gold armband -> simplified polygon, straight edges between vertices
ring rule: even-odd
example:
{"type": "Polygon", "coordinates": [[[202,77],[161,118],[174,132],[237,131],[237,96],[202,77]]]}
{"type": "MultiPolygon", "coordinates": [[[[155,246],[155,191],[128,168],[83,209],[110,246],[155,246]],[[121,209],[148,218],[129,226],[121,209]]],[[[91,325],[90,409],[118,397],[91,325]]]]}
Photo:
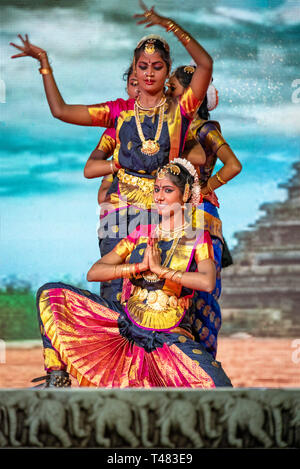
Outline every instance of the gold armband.
{"type": "Polygon", "coordinates": [[[190,42],[191,38],[191,36],[187,33],[184,31],[183,31],[180,36],[179,39],[181,43],[185,46],[190,42]]]}

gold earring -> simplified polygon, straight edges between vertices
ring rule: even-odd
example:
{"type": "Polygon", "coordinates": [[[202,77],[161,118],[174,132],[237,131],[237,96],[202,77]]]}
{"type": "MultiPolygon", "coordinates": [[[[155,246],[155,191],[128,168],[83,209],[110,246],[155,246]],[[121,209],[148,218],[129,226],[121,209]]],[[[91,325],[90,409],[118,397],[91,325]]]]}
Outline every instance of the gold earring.
{"type": "Polygon", "coordinates": [[[183,197],[183,202],[186,203],[188,201],[190,192],[190,187],[189,183],[186,183],[185,185],[183,197]]]}

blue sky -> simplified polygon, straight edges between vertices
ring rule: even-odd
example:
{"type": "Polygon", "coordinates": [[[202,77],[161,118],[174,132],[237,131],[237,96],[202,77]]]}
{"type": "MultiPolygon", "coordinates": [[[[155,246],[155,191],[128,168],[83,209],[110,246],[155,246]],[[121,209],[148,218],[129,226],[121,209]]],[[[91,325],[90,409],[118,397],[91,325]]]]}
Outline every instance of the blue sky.
{"type": "MultiPolygon", "coordinates": [[[[28,33],[32,41],[48,51],[57,82],[66,102],[88,104],[126,96],[122,76],[130,61],[133,48],[146,31],[135,25],[132,15],[138,11],[137,1],[76,1],[71,8],[69,1],[62,2],[43,2],[42,9],[38,2],[32,1],[21,7],[22,2],[3,2],[2,11],[0,74],[1,83],[5,85],[5,102],[0,102],[0,166],[1,252],[0,277],[11,275],[27,278],[34,284],[66,278],[76,281],[83,280],[89,267],[98,257],[96,229],[97,223],[97,190],[100,182],[83,179],[83,165],[100,137],[102,129],[88,128],[69,125],[54,119],[48,109],[37,64],[30,58],[11,60],[12,50],[8,45],[10,41],[16,41],[18,33],[28,33]]],[[[234,233],[253,223],[260,215],[259,207],[262,203],[284,199],[287,193],[277,185],[290,177],[292,163],[300,158],[300,118],[297,88],[293,86],[300,77],[299,67],[300,31],[300,1],[229,1],[215,1],[213,5],[193,0],[161,0],[158,11],[175,19],[198,39],[214,58],[214,83],[219,92],[220,104],[210,117],[220,121],[224,136],[243,164],[243,171],[238,177],[218,192],[225,236],[230,246],[235,246],[234,233]]],[[[174,67],[190,62],[187,53],[174,37],[167,35],[156,27],[151,31],[165,35],[170,44],[174,67]]]]}

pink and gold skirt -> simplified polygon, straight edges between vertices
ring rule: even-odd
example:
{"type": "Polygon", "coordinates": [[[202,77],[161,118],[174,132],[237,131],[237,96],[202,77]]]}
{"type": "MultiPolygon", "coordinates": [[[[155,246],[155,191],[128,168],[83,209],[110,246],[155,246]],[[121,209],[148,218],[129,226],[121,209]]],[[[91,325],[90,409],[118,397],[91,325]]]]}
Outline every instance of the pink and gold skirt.
{"type": "Polygon", "coordinates": [[[119,304],[105,301],[99,296],[62,283],[48,283],[39,289],[37,296],[37,305],[44,348],[45,370],[65,369],[77,380],[80,386],[116,388],[142,387],[140,388],[165,387],[214,388],[218,386],[232,386],[220,363],[198,343],[188,331],[177,327],[173,332],[163,332],[152,330],[145,330],[132,323],[119,304]]]}

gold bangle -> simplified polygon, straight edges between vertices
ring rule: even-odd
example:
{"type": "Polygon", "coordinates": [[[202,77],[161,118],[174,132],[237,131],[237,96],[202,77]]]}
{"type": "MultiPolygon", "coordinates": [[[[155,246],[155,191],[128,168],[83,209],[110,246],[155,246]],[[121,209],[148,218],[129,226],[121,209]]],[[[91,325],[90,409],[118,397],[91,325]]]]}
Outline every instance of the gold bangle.
{"type": "Polygon", "coordinates": [[[167,273],[169,270],[169,269],[165,267],[161,267],[161,268],[160,272],[158,276],[160,277],[158,278],[163,278],[163,275],[167,273]]]}
{"type": "Polygon", "coordinates": [[[181,284],[181,282],[183,275],[184,272],[180,271],[176,271],[176,273],[178,276],[176,279],[176,280],[175,279],[175,277],[173,281],[174,281],[177,281],[175,282],[181,284]],[[178,280],[179,278],[179,282],[178,280]]]}
{"type": "Polygon", "coordinates": [[[191,38],[191,36],[184,31],[183,31],[180,37],[179,38],[180,42],[185,46],[190,42],[191,38]]]}
{"type": "Polygon", "coordinates": [[[218,171],[215,175],[218,181],[223,185],[227,183],[227,181],[224,181],[219,174],[219,173],[218,171]]]}
{"type": "Polygon", "coordinates": [[[167,275],[168,275],[167,279],[170,280],[171,280],[174,275],[175,275],[177,271],[173,269],[168,269],[167,275]]]}
{"type": "Polygon", "coordinates": [[[51,74],[52,72],[52,68],[50,67],[48,68],[40,68],[39,70],[40,74],[44,75],[51,74]]]}
{"type": "Polygon", "coordinates": [[[169,32],[172,30],[175,25],[173,21],[172,20],[168,20],[170,21],[167,21],[167,24],[166,31],[169,32]]]}
{"type": "Polygon", "coordinates": [[[168,33],[172,31],[175,34],[179,29],[180,31],[180,28],[176,23],[172,22],[171,21],[167,28],[167,31],[168,33]]]}
{"type": "Polygon", "coordinates": [[[174,269],[170,277],[169,276],[169,280],[172,280],[174,276],[179,272],[175,270],[174,269]]]}
{"type": "Polygon", "coordinates": [[[128,268],[131,266],[125,265],[123,267],[122,265],[121,277],[124,278],[129,277],[129,272],[128,268]]]}
{"type": "Polygon", "coordinates": [[[190,36],[186,36],[185,38],[186,39],[181,41],[184,46],[187,46],[189,43],[191,39],[191,38],[190,36]]]}
{"type": "Polygon", "coordinates": [[[111,173],[114,174],[113,160],[110,160],[111,173]]]}

